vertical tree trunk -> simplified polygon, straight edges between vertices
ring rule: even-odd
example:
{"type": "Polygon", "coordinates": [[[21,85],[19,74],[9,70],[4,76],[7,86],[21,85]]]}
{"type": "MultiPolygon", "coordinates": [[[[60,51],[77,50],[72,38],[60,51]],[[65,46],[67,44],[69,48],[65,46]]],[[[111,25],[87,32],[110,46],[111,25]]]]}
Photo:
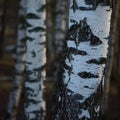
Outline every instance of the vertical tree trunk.
{"type": "Polygon", "coordinates": [[[47,33],[46,37],[47,41],[46,45],[47,49],[46,54],[47,52],[47,61],[48,59],[47,63],[48,62],[52,61],[55,57],[55,45],[54,41],[55,43],[54,38],[54,33],[55,19],[54,20],[55,16],[55,10],[54,12],[55,8],[56,0],[46,0],[47,2],[47,7],[46,5],[47,10],[46,14],[47,22],[46,20],[47,30],[46,28],[47,33]]]}
{"type": "Polygon", "coordinates": [[[64,108],[62,109],[60,109],[64,106],[61,104],[63,99],[62,97],[64,93],[62,92],[66,92],[61,88],[64,88],[64,67],[63,69],[64,64],[66,47],[66,41],[65,40],[67,32],[68,24],[69,8],[69,1],[67,0],[56,0],[55,22],[55,51],[56,59],[55,63],[56,67],[55,74],[55,92],[56,102],[56,106],[54,118],[56,120],[65,119],[61,117],[64,108]]]}
{"type": "Polygon", "coordinates": [[[55,52],[55,47],[54,34],[55,18],[54,20],[55,16],[55,11],[54,13],[55,8],[56,0],[47,0],[47,7],[46,5],[47,10],[46,19],[47,17],[46,22],[46,28],[47,26],[46,33],[47,31],[46,38],[46,50],[47,60],[46,75],[46,81],[44,83],[45,87],[44,98],[45,96],[46,106],[46,115],[45,120],[51,120],[52,118],[54,106],[53,100],[54,84],[54,68],[55,52]]]}
{"type": "Polygon", "coordinates": [[[43,120],[45,115],[45,103],[43,99],[43,81],[45,78],[45,72],[41,70],[42,66],[44,66],[46,62],[46,58],[45,53],[46,52],[45,47],[46,37],[45,39],[46,34],[45,17],[46,19],[45,4],[46,4],[45,0],[27,0],[27,11],[26,18],[27,22],[26,37],[27,41],[26,46],[26,61],[25,68],[26,72],[25,88],[25,114],[26,120],[43,120]]]}
{"type": "Polygon", "coordinates": [[[56,0],[56,12],[55,27],[55,45],[56,55],[63,54],[63,52],[62,54],[64,46],[65,42],[65,39],[67,27],[68,17],[68,7],[69,5],[67,0],[56,0]]]}
{"type": "Polygon", "coordinates": [[[114,21],[113,28],[113,33],[112,38],[113,36],[112,41],[114,46],[113,57],[113,62],[112,75],[111,75],[114,80],[116,80],[116,83],[117,81],[119,86],[120,81],[119,83],[120,69],[120,44],[119,35],[120,31],[119,33],[120,29],[120,25],[118,21],[120,20],[119,12],[120,8],[120,2],[116,1],[116,6],[114,3],[115,7],[114,5],[115,9],[114,7],[115,14],[114,12],[115,15],[113,21],[114,21]]]}
{"type": "MultiPolygon", "coordinates": [[[[70,9],[69,20],[70,18],[69,25],[69,33],[67,39],[66,38],[67,44],[68,56],[66,57],[66,61],[64,69],[65,70],[64,79],[65,89],[63,100],[61,103],[64,112],[62,113],[61,111],[61,119],[68,120],[74,120],[72,119],[81,120],[93,120],[101,119],[101,105],[103,97],[103,90],[104,92],[103,84],[105,84],[104,77],[104,69],[106,62],[107,52],[108,43],[107,45],[108,40],[110,24],[111,12],[110,8],[107,6],[101,6],[98,4],[93,4],[98,2],[97,1],[81,0],[76,0],[76,4],[76,9],[70,9]],[[94,8],[90,6],[94,5],[95,5],[94,8]],[[99,18],[100,13],[101,17],[99,18]],[[105,10],[108,9],[108,11],[105,10]]],[[[75,3],[71,0],[70,5],[72,7],[75,3]]]]}
{"type": "Polygon", "coordinates": [[[10,120],[15,120],[16,118],[16,116],[19,104],[20,97],[23,86],[23,79],[24,79],[23,75],[24,69],[25,53],[25,17],[24,19],[25,15],[25,10],[26,4],[26,0],[21,0],[20,2],[19,17],[18,15],[19,20],[18,27],[18,35],[16,49],[17,49],[16,52],[16,58],[15,71],[14,80],[13,78],[10,94],[8,104],[8,115],[9,113],[8,118],[10,120]]]}
{"type": "Polygon", "coordinates": [[[64,54],[63,52],[65,48],[65,40],[67,24],[66,24],[68,21],[68,9],[67,9],[69,5],[68,2],[68,0],[67,1],[65,0],[47,0],[47,6],[48,4],[47,13],[47,79],[45,82],[46,89],[45,91],[46,105],[47,109],[47,113],[46,120],[50,120],[52,119],[54,120],[57,115],[55,111],[58,110],[55,108],[59,107],[56,105],[58,105],[59,87],[61,86],[57,85],[60,83],[59,80],[62,81],[61,79],[62,75],[60,77],[60,71],[62,67],[62,63],[63,58],[62,58],[64,54]]]}

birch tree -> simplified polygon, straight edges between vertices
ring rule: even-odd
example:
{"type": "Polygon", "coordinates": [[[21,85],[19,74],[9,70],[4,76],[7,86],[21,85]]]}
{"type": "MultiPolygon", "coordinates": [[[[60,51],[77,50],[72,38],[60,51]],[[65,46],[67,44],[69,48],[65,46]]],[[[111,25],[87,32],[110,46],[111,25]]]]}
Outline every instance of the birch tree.
{"type": "Polygon", "coordinates": [[[26,0],[21,0],[20,3],[19,7],[20,7],[19,11],[19,15],[18,18],[19,16],[18,30],[18,34],[16,49],[17,49],[16,52],[16,58],[15,71],[14,78],[11,84],[12,84],[9,98],[7,111],[8,113],[7,117],[8,117],[7,119],[11,120],[15,120],[16,118],[16,116],[19,104],[20,97],[23,86],[23,82],[24,78],[23,76],[24,70],[25,52],[25,14],[26,0]]]}
{"type": "Polygon", "coordinates": [[[25,72],[25,112],[25,119],[28,120],[43,120],[45,115],[45,103],[43,99],[43,82],[45,78],[45,72],[41,70],[42,66],[44,66],[46,62],[45,49],[45,44],[46,40],[45,36],[46,32],[45,19],[46,18],[45,5],[46,4],[45,0],[27,0],[26,20],[29,25],[26,29],[26,41],[27,39],[26,48],[26,53],[25,72]]]}
{"type": "Polygon", "coordinates": [[[108,40],[110,25],[111,14],[111,10],[109,6],[104,6],[104,7],[99,4],[96,4],[96,2],[103,2],[95,0],[90,2],[91,1],[85,0],[77,0],[76,2],[71,0],[70,2],[69,19],[69,33],[67,39],[67,49],[69,53],[65,61],[66,63],[64,67],[65,72],[64,75],[64,82],[65,86],[64,91],[64,96],[65,96],[62,102],[63,107],[62,107],[64,112],[60,114],[62,114],[60,119],[64,117],[64,120],[71,120],[75,119],[84,120],[94,120],[101,119],[101,109],[102,111],[101,105],[103,97],[104,85],[107,84],[105,79],[104,78],[104,70],[106,63],[106,59],[108,51],[107,52],[108,44],[108,40]],[[77,7],[73,9],[76,5],[77,7]],[[101,13],[101,17],[99,17],[100,15],[101,13]]]}
{"type": "Polygon", "coordinates": [[[64,89],[64,78],[63,80],[64,69],[63,69],[65,57],[66,46],[66,42],[65,40],[67,32],[68,26],[69,9],[69,1],[67,0],[56,0],[56,10],[55,8],[56,12],[55,25],[55,50],[56,50],[55,52],[57,60],[56,63],[56,67],[57,69],[55,73],[56,74],[55,79],[57,80],[55,85],[56,91],[56,97],[57,95],[56,100],[57,100],[56,109],[57,107],[54,118],[55,120],[64,119],[61,116],[64,110],[60,108],[63,108],[61,102],[62,104],[63,99],[63,95],[65,91],[64,91],[63,87],[64,89]]]}
{"type": "Polygon", "coordinates": [[[59,107],[57,105],[58,103],[59,93],[58,93],[60,89],[59,90],[60,84],[58,83],[62,82],[62,73],[60,77],[60,73],[62,69],[62,62],[64,54],[65,46],[65,38],[66,34],[67,24],[66,24],[68,20],[68,10],[69,2],[64,0],[60,1],[61,0],[47,0],[47,37],[47,78],[45,82],[46,88],[45,95],[46,99],[47,113],[46,120],[55,119],[55,116],[57,116],[55,111],[58,110],[55,108],[59,107]]]}

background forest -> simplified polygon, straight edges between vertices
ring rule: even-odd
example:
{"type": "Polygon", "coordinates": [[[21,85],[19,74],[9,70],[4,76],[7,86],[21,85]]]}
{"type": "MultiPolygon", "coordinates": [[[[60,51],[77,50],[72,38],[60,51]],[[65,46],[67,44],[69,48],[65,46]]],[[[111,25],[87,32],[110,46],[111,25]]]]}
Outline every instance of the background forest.
{"type": "Polygon", "coordinates": [[[0,0],[0,120],[119,120],[120,108],[120,80],[120,37],[120,1],[114,0],[0,0]]]}

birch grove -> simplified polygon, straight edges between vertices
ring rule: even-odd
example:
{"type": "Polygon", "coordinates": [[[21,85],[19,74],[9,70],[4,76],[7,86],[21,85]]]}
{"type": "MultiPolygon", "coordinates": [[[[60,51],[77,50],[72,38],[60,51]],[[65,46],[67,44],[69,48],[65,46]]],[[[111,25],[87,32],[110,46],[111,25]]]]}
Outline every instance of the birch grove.
{"type": "Polygon", "coordinates": [[[20,7],[18,15],[20,21],[18,25],[18,32],[16,57],[15,72],[10,93],[7,109],[7,113],[8,115],[7,120],[16,120],[16,116],[19,104],[19,103],[21,93],[22,89],[24,93],[24,114],[25,120],[95,120],[102,119],[102,115],[105,113],[106,107],[106,101],[108,93],[109,83],[109,79],[111,71],[109,60],[109,43],[111,13],[112,9],[109,0],[20,0],[20,7]],[[107,68],[110,70],[106,72],[107,68]]]}

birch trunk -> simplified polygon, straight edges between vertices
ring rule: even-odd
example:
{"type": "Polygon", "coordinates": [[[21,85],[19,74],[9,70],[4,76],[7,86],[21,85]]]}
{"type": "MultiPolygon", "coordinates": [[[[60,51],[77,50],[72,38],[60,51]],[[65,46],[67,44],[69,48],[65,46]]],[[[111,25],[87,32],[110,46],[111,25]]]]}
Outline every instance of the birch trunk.
{"type": "Polygon", "coordinates": [[[63,99],[61,102],[63,113],[61,113],[61,118],[57,119],[71,120],[75,119],[76,120],[94,120],[101,119],[101,112],[102,108],[101,107],[103,96],[104,87],[105,83],[108,84],[105,79],[104,81],[104,70],[106,63],[108,43],[109,30],[110,28],[111,11],[109,6],[100,6],[99,4],[93,3],[96,1],[91,1],[90,4],[88,0],[76,0],[76,2],[71,0],[70,2],[69,19],[69,29],[68,31],[69,33],[66,40],[67,40],[67,50],[69,53],[66,57],[64,69],[65,70],[64,79],[64,92],[63,99]],[[74,9],[72,8],[75,7],[74,9]]]}
{"type": "Polygon", "coordinates": [[[25,20],[24,22],[25,18],[24,19],[25,15],[25,10],[26,4],[26,0],[21,0],[20,2],[19,17],[18,15],[19,19],[18,30],[18,35],[16,49],[17,47],[16,54],[16,58],[15,71],[14,80],[13,78],[10,94],[8,104],[8,115],[9,113],[8,117],[10,117],[7,119],[12,120],[16,120],[16,116],[19,104],[20,97],[23,86],[23,82],[24,76],[23,78],[24,69],[25,53],[25,40],[24,42],[25,38],[25,20]]]}
{"type": "Polygon", "coordinates": [[[29,26],[27,26],[26,33],[26,37],[27,41],[26,46],[26,61],[25,68],[26,72],[25,89],[25,119],[28,120],[43,120],[45,115],[45,103],[43,99],[43,91],[44,85],[43,87],[43,82],[45,78],[45,71],[43,71],[41,70],[42,66],[44,66],[46,62],[46,58],[45,53],[46,52],[45,47],[46,37],[45,39],[46,34],[45,17],[46,19],[45,4],[46,4],[45,0],[27,0],[27,12],[26,16],[27,24],[29,24],[29,26]]]}

